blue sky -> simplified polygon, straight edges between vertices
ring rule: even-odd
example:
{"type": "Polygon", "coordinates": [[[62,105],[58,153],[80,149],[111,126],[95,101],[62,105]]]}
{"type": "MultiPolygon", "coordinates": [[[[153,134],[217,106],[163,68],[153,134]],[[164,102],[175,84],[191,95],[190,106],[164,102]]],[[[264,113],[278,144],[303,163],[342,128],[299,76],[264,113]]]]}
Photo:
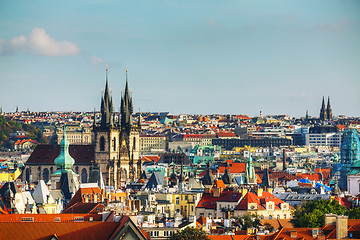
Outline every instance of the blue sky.
{"type": "Polygon", "coordinates": [[[125,84],[125,67],[129,69],[129,83],[132,90],[135,111],[169,111],[173,113],[233,113],[257,116],[261,110],[265,114],[286,114],[303,117],[307,108],[311,116],[318,116],[323,96],[330,96],[334,115],[360,116],[360,1],[336,1],[332,0],[252,1],[245,0],[227,1],[204,0],[124,1],[0,1],[0,104],[5,111],[14,111],[18,104],[21,111],[29,108],[33,111],[56,110],[89,111],[96,107],[99,111],[101,94],[105,84],[105,67],[109,65],[109,81],[116,109],[120,103],[120,94],[125,84]]]}

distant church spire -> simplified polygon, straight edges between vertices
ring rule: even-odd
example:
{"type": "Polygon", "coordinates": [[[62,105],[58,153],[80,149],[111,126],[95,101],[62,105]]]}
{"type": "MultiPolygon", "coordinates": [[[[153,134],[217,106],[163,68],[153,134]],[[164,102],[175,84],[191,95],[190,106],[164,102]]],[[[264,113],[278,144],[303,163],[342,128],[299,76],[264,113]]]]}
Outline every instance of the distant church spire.
{"type": "Polygon", "coordinates": [[[333,120],[332,111],[330,103],[330,97],[328,97],[327,110],[326,108],[327,116],[327,120],[333,120]]]}
{"type": "Polygon", "coordinates": [[[323,96],[321,111],[320,109],[320,120],[323,121],[327,120],[327,111],[325,107],[325,101],[323,96]]]}
{"type": "Polygon", "coordinates": [[[133,109],[132,98],[130,95],[128,84],[128,70],[126,70],[126,83],[124,95],[122,96],[121,103],[121,126],[125,128],[126,127],[130,127],[132,124],[132,117],[133,109]]]}
{"type": "Polygon", "coordinates": [[[112,98],[111,98],[109,89],[108,84],[108,69],[106,69],[106,83],[104,95],[101,102],[101,127],[112,127],[113,125],[113,107],[112,98]]]}

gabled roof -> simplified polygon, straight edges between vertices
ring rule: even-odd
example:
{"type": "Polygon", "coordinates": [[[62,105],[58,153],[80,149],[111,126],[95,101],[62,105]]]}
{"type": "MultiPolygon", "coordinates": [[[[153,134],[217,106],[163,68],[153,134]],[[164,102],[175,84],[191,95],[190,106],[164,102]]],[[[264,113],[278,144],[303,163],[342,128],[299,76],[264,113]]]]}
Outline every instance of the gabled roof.
{"type": "Polygon", "coordinates": [[[0,232],[2,239],[28,239],[30,235],[32,239],[50,239],[55,233],[58,238],[62,240],[87,239],[109,239],[119,227],[122,227],[120,222],[40,222],[14,222],[10,223],[0,222],[0,232]]]}
{"type": "Polygon", "coordinates": [[[157,188],[158,185],[164,185],[165,182],[164,179],[163,175],[159,172],[153,172],[153,173],[150,178],[146,186],[145,187],[145,188],[149,188],[149,189],[153,188],[157,188]]]}
{"type": "Polygon", "coordinates": [[[40,204],[47,203],[47,199],[50,194],[50,192],[45,183],[44,180],[40,180],[37,185],[34,191],[33,196],[34,199],[37,204],[40,204]]]}
{"type": "MultiPolygon", "coordinates": [[[[94,200],[93,195],[97,193],[100,198],[102,193],[99,187],[90,187],[88,188],[79,188],[79,189],[75,194],[68,204],[67,203],[66,209],[67,209],[77,202],[85,202],[85,200],[84,196],[89,196],[89,202],[95,201],[94,200]]],[[[97,200],[100,201],[100,199],[97,200]]]]}
{"type": "Polygon", "coordinates": [[[204,193],[196,208],[216,209],[216,206],[217,202],[238,202],[241,198],[241,194],[237,192],[227,191],[223,191],[219,197],[212,197],[214,196],[210,193],[204,193]]]}
{"type": "MultiPolygon", "coordinates": [[[[248,204],[251,203],[257,203],[257,209],[260,210],[265,210],[266,208],[266,202],[274,202],[275,206],[275,209],[280,209],[280,204],[285,202],[280,199],[276,197],[272,194],[268,192],[263,192],[261,197],[260,197],[256,194],[253,192],[248,192],[243,198],[235,209],[236,210],[248,210],[248,204]]],[[[291,208],[293,207],[289,205],[290,209],[291,208]]]]}
{"type": "MultiPolygon", "coordinates": [[[[229,167],[230,173],[244,173],[246,170],[246,163],[244,162],[234,162],[230,163],[229,161],[230,166],[229,167]]],[[[226,167],[225,165],[221,165],[223,166],[219,166],[218,172],[221,173],[225,173],[226,167]]]]}
{"type": "Polygon", "coordinates": [[[74,213],[87,214],[98,213],[103,212],[103,211],[105,207],[103,204],[99,203],[86,203],[78,202],[65,209],[62,213],[74,213]]]}

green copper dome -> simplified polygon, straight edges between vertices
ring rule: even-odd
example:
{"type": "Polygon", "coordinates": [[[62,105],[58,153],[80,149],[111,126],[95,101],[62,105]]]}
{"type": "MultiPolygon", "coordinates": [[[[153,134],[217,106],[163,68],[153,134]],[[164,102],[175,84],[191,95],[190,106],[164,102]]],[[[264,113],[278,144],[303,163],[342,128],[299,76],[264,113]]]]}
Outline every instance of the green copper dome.
{"type": "Polygon", "coordinates": [[[60,143],[60,153],[58,157],[54,160],[54,162],[57,168],[57,171],[53,174],[60,174],[66,172],[72,171],[72,168],[75,162],[75,160],[70,156],[69,151],[69,142],[67,139],[65,131],[65,125],[64,127],[63,134],[63,138],[60,143]]]}

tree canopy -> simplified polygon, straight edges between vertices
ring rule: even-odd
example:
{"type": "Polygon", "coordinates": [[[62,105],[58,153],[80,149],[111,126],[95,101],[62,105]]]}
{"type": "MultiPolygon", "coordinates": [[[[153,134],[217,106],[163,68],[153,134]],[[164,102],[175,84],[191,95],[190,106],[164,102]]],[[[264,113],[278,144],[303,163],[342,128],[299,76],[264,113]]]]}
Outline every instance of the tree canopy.
{"type": "Polygon", "coordinates": [[[207,236],[206,232],[202,231],[202,230],[191,227],[188,227],[184,229],[184,230],[176,232],[172,237],[169,238],[172,240],[208,240],[209,238],[207,236]]]}
{"type": "Polygon", "coordinates": [[[20,123],[15,121],[6,121],[5,117],[1,115],[0,116],[0,148],[4,147],[7,148],[11,148],[12,145],[9,137],[11,133],[18,131],[23,131],[27,132],[27,138],[38,141],[38,142],[42,143],[46,143],[46,139],[42,136],[42,131],[34,126],[29,124],[20,123]]]}
{"type": "Polygon", "coordinates": [[[297,206],[293,214],[293,218],[291,221],[294,225],[294,227],[308,227],[312,228],[317,227],[323,227],[325,223],[325,216],[323,215],[330,213],[338,215],[344,215],[346,212],[346,208],[339,204],[339,202],[335,200],[318,200],[316,201],[310,201],[306,202],[300,206],[297,206]]]}
{"type": "Polygon", "coordinates": [[[246,230],[249,228],[254,228],[258,229],[260,225],[260,220],[258,216],[259,215],[253,214],[245,214],[245,215],[238,217],[234,217],[234,218],[237,222],[242,230],[246,230]]]}

